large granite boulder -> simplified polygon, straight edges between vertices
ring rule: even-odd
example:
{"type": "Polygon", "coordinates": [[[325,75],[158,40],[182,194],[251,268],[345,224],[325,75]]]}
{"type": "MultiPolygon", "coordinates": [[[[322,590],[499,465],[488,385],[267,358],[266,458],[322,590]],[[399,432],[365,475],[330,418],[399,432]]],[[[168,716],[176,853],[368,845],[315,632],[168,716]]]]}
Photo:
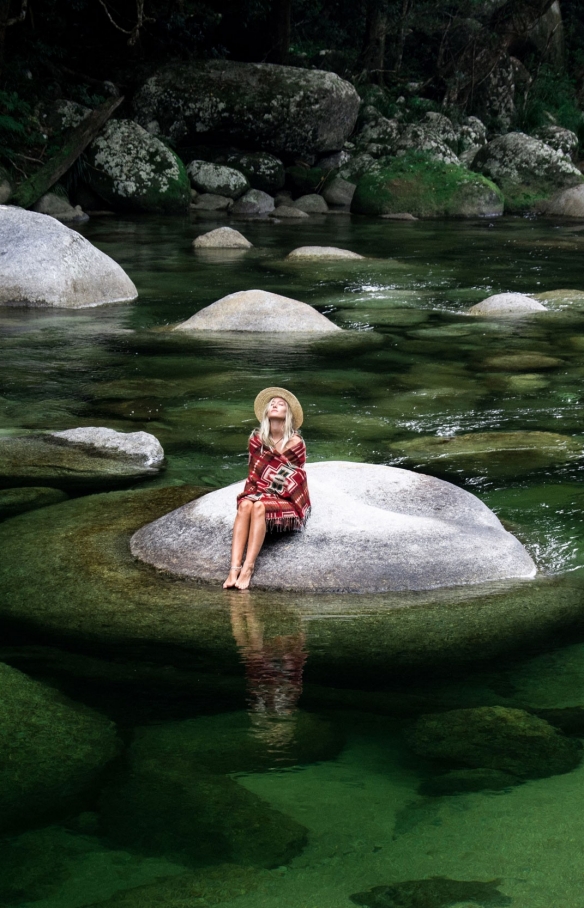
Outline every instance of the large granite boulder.
{"type": "Polygon", "coordinates": [[[382,159],[359,179],[351,205],[351,211],[358,214],[381,215],[408,212],[417,217],[442,217],[446,216],[467,217],[492,216],[503,214],[503,195],[492,182],[456,164],[440,162],[418,154],[382,159]]]}
{"type": "MultiPolygon", "coordinates": [[[[379,465],[339,462],[311,463],[307,469],[313,512],[303,533],[293,534],[265,546],[256,563],[254,585],[271,589],[366,592],[392,590],[419,590],[513,578],[534,578],[536,571],[533,561],[516,538],[504,530],[496,516],[474,496],[439,479],[379,465]]],[[[140,529],[131,539],[131,551],[136,557],[173,574],[214,582],[223,579],[228,562],[236,497],[244,483],[236,483],[197,500],[140,529]]]]}
{"type": "Polygon", "coordinates": [[[549,199],[542,202],[538,207],[538,211],[543,214],[552,217],[584,218],[584,184],[580,184],[560,191],[556,193],[549,199]]]}
{"type": "MultiPolygon", "coordinates": [[[[453,142],[446,141],[450,134],[430,124],[422,123],[418,124],[410,124],[403,132],[395,144],[395,152],[399,157],[410,152],[424,154],[430,159],[459,166],[460,162],[452,146],[456,141],[455,133],[452,129],[453,142]]],[[[443,120],[449,120],[445,116],[443,120]]]]}
{"type": "Polygon", "coordinates": [[[49,818],[62,816],[79,804],[80,798],[96,781],[104,766],[116,755],[119,743],[112,722],[87,707],[67,699],[54,689],[30,679],[20,672],[0,663],[0,748],[2,755],[0,766],[0,832],[33,825],[49,818]]]}
{"type": "Polygon", "coordinates": [[[473,170],[486,176],[499,186],[505,197],[505,211],[520,212],[533,209],[540,202],[549,198],[558,191],[584,183],[584,178],[579,170],[563,153],[551,147],[541,140],[519,132],[512,132],[494,139],[478,152],[473,161],[473,170]]]}
{"type": "Polygon", "coordinates": [[[202,139],[206,142],[229,142],[279,155],[310,155],[339,150],[353,130],[360,104],[359,97],[353,86],[333,73],[278,65],[213,60],[202,63],[178,63],[162,69],[147,81],[134,98],[134,108],[137,121],[144,126],[159,129],[162,134],[184,144],[195,144],[202,139]]]}
{"type": "Polygon", "coordinates": [[[89,147],[86,153],[88,159],[87,180],[91,188],[110,205],[118,209],[128,211],[162,213],[179,213],[187,210],[191,197],[189,181],[183,164],[176,154],[156,137],[131,120],[110,120],[89,147]]]}
{"type": "Polygon", "coordinates": [[[108,303],[129,302],[138,296],[135,286],[119,265],[76,232],[49,216],[9,206],[0,206],[0,305],[76,308],[90,307],[108,303]]]}
{"type": "Polygon", "coordinates": [[[0,486],[44,485],[64,489],[88,489],[118,486],[156,475],[163,468],[164,452],[156,437],[146,432],[124,433],[102,427],[86,427],[52,433],[5,437],[0,439],[0,486]]]}
{"type": "Polygon", "coordinates": [[[560,152],[573,161],[577,153],[579,142],[578,136],[572,131],[566,128],[559,126],[550,124],[539,129],[536,133],[536,138],[540,139],[552,148],[560,152]]]}
{"type": "Polygon", "coordinates": [[[199,160],[193,160],[186,168],[193,187],[201,193],[209,193],[234,199],[238,198],[249,189],[250,185],[246,177],[234,168],[199,160]]]}
{"type": "Polygon", "coordinates": [[[324,316],[305,303],[263,290],[249,290],[234,293],[226,296],[201,310],[186,321],[175,327],[174,331],[235,331],[284,333],[326,333],[337,332],[341,330],[324,316]]]}

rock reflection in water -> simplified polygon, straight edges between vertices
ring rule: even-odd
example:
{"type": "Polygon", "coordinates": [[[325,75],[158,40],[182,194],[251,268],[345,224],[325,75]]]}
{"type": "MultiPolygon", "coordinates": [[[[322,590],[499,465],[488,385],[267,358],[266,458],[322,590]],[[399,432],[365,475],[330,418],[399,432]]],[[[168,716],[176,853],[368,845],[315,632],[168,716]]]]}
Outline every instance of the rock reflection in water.
{"type": "Polygon", "coordinates": [[[232,630],[246,673],[249,711],[253,732],[271,751],[286,751],[295,739],[297,706],[302,690],[302,678],[304,666],[308,655],[305,648],[305,636],[298,616],[298,629],[292,633],[266,636],[264,626],[248,592],[230,593],[230,609],[232,630]]]}

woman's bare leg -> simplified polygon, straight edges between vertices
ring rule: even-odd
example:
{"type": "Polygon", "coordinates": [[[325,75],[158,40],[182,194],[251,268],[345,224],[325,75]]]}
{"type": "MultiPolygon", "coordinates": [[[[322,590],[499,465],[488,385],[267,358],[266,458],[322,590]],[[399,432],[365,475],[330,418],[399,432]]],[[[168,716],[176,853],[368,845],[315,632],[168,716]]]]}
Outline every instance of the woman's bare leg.
{"type": "Polygon", "coordinates": [[[243,590],[248,588],[251,580],[256,558],[260,551],[263,544],[266,532],[265,507],[261,501],[255,501],[252,506],[251,523],[249,531],[245,561],[235,584],[234,584],[237,589],[243,590]]]}
{"type": "Polygon", "coordinates": [[[234,524],[232,541],[231,558],[231,567],[227,578],[223,585],[225,589],[235,587],[243,560],[243,556],[250,532],[250,527],[254,502],[248,499],[243,499],[239,504],[234,524]]]}

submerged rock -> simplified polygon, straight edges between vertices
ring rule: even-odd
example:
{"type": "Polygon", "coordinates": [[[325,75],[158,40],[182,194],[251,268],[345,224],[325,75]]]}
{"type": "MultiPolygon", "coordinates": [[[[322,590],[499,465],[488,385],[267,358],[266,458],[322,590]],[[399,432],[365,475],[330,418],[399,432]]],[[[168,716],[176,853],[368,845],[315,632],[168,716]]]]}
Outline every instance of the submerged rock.
{"type": "Polygon", "coordinates": [[[92,307],[108,303],[130,302],[138,296],[135,286],[119,265],[75,231],[68,228],[51,217],[9,206],[0,206],[0,246],[3,251],[0,261],[0,305],[76,308],[92,307]]]}
{"type": "Polygon", "coordinates": [[[216,142],[227,141],[278,155],[287,154],[304,156],[340,150],[353,129],[361,101],[354,87],[333,73],[278,65],[213,60],[202,63],[180,63],[164,68],[149,79],[133,99],[136,118],[142,125],[156,121],[162,133],[175,140],[193,144],[199,140],[216,142]]]}
{"type": "Polygon", "coordinates": [[[477,708],[461,709],[420,717],[407,738],[416,754],[452,765],[499,770],[521,779],[538,778],[569,772],[579,765],[582,757],[582,743],[561,734],[547,722],[522,710],[499,706],[486,706],[477,708]]]}
{"type": "Polygon", "coordinates": [[[175,331],[228,331],[271,332],[275,333],[288,332],[328,333],[342,330],[306,303],[261,290],[248,290],[231,294],[202,309],[186,321],[176,326],[175,331]]]}
{"type": "Polygon", "coordinates": [[[303,246],[295,249],[285,257],[289,260],[320,259],[328,259],[335,260],[339,259],[350,260],[363,260],[365,257],[352,251],[330,246],[303,246]]]}
{"type": "Polygon", "coordinates": [[[535,299],[522,293],[499,293],[491,296],[469,308],[468,314],[474,316],[513,317],[536,312],[546,311],[546,307],[535,299]]]}
{"type": "MultiPolygon", "coordinates": [[[[331,462],[307,465],[313,513],[304,532],[291,534],[264,547],[256,563],[254,585],[270,589],[368,592],[388,590],[418,590],[512,578],[531,578],[537,573],[533,561],[517,539],[505,531],[496,516],[473,495],[440,480],[399,469],[371,464],[331,462]]],[[[131,538],[131,551],[136,557],[170,573],[210,581],[222,580],[229,557],[236,498],[244,483],[236,483],[191,503],[142,528],[131,538]]]]}
{"type": "Polygon", "coordinates": [[[241,172],[229,167],[194,159],[186,168],[193,187],[201,193],[209,193],[226,197],[233,199],[237,199],[251,187],[247,179],[241,172]]]}
{"type": "Polygon", "coordinates": [[[157,474],[163,466],[164,452],[161,445],[153,435],[144,432],[124,433],[101,427],[67,430],[62,432],[0,438],[0,486],[14,486],[26,484],[55,486],[60,489],[81,489],[110,487],[146,478],[157,474]]]}
{"type": "Polygon", "coordinates": [[[238,231],[230,227],[217,228],[197,237],[193,242],[193,248],[235,248],[246,249],[252,247],[252,243],[248,240],[238,231]]]}
{"type": "Polygon", "coordinates": [[[0,831],[4,832],[37,824],[41,821],[67,814],[95,782],[106,764],[116,755],[119,745],[113,723],[87,707],[69,700],[53,689],[29,678],[13,668],[0,664],[0,747],[3,757],[0,766],[0,831]]]}
{"type": "Polygon", "coordinates": [[[27,511],[56,504],[66,500],[68,496],[60,490],[47,487],[25,487],[0,490],[0,520],[4,520],[27,511]]]}
{"type": "Polygon", "coordinates": [[[507,790],[520,783],[520,779],[515,775],[495,769],[476,768],[474,769],[457,769],[434,777],[424,781],[419,788],[419,793],[425,796],[440,797],[486,790],[495,791],[507,790]]]}
{"type": "Polygon", "coordinates": [[[469,880],[455,880],[442,877],[433,877],[428,879],[403,881],[386,886],[379,886],[350,896],[352,901],[367,908],[445,908],[464,903],[469,903],[496,908],[512,905],[512,899],[499,892],[500,879],[485,882],[469,880]]]}
{"type": "Polygon", "coordinates": [[[184,166],[176,154],[166,145],[132,120],[109,120],[86,152],[90,166],[87,171],[87,180],[91,188],[109,204],[116,208],[129,211],[163,213],[177,213],[187,210],[190,199],[190,186],[184,166]]]}
{"type": "Polygon", "coordinates": [[[556,368],[562,364],[562,360],[539,353],[523,352],[524,353],[505,354],[487,358],[484,364],[488,369],[498,371],[536,372],[553,368],[556,368]]]}

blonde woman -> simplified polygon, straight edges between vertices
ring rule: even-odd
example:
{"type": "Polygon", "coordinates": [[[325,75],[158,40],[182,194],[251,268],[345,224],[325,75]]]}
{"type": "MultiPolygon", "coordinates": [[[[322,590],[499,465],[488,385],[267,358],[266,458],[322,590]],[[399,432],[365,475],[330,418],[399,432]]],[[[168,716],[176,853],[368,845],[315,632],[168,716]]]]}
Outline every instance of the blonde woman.
{"type": "Polygon", "coordinates": [[[302,529],[310,513],[310,501],[305,470],[306,454],[305,444],[298,431],[303,421],[303,413],[300,403],[292,393],[280,387],[269,387],[259,393],[254,403],[254,411],[261,425],[250,435],[248,477],[243,491],[238,497],[237,515],[234,523],[230,572],[222,587],[244,590],[249,587],[257,556],[261,550],[267,530],[290,531],[302,529]]]}

